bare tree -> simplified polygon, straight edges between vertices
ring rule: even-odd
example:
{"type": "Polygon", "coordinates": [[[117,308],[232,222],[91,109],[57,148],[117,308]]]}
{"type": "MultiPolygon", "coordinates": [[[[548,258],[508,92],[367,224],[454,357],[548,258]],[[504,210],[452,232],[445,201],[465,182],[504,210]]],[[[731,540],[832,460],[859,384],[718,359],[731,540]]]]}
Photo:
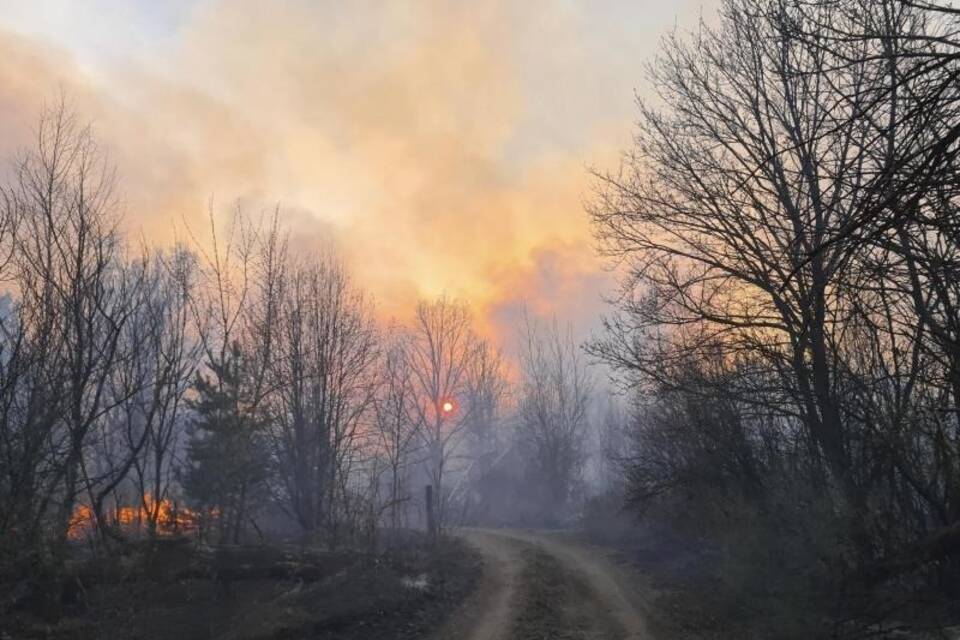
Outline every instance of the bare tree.
{"type": "Polygon", "coordinates": [[[449,492],[444,483],[457,442],[466,425],[462,402],[476,350],[477,340],[471,329],[471,315],[464,304],[443,296],[434,301],[419,303],[409,345],[409,362],[413,375],[416,398],[415,409],[421,441],[425,450],[427,472],[433,487],[433,505],[428,505],[435,513],[436,527],[443,528],[448,516],[449,492]]]}
{"type": "Polygon", "coordinates": [[[859,215],[851,219],[834,241],[856,244],[904,223],[949,228],[948,216],[930,204],[947,199],[960,187],[954,163],[960,150],[960,127],[957,123],[960,94],[956,81],[960,75],[960,12],[945,4],[907,0],[846,0],[830,4],[817,0],[794,0],[762,8],[784,21],[783,29],[788,35],[818,49],[838,68],[850,65],[874,64],[886,69],[884,80],[855,90],[841,83],[831,85],[838,94],[849,97],[867,131],[887,144],[888,159],[876,170],[860,176],[864,202],[859,215]]]}
{"type": "Polygon", "coordinates": [[[642,123],[635,150],[621,173],[602,177],[605,187],[592,214],[607,253],[628,260],[630,277],[624,282],[623,305],[628,314],[607,323],[613,340],[600,343],[595,350],[608,359],[657,375],[672,359],[707,344],[720,345],[729,359],[748,352],[770,356],[772,366],[789,375],[788,390],[826,463],[851,500],[857,501],[835,371],[842,367],[832,340],[849,312],[846,284],[858,276],[850,266],[860,247],[841,246],[831,241],[860,212],[861,194],[849,186],[884,162],[883,144],[861,125],[850,97],[833,91],[832,84],[864,89],[882,79],[883,70],[865,63],[834,69],[820,49],[782,35],[783,17],[765,18],[747,0],[726,2],[721,30],[704,29],[696,50],[674,39],[651,76],[671,111],[663,112],[641,103],[642,123]],[[831,84],[818,79],[825,74],[835,75],[831,84]]]}
{"type": "Polygon", "coordinates": [[[519,390],[518,442],[528,466],[527,477],[538,503],[544,507],[540,517],[555,522],[563,518],[581,478],[588,435],[587,413],[592,383],[581,354],[569,330],[562,332],[556,320],[545,327],[526,316],[523,336],[519,390]]]}
{"type": "MultiPolygon", "coordinates": [[[[258,490],[265,482],[266,472],[260,450],[266,425],[263,409],[265,372],[270,350],[269,333],[258,335],[263,341],[251,339],[250,315],[259,258],[263,257],[264,238],[260,224],[238,207],[227,223],[225,234],[221,233],[211,201],[208,214],[210,242],[204,243],[194,237],[194,247],[200,258],[196,294],[189,298],[195,333],[199,340],[203,362],[194,378],[189,458],[181,470],[188,493],[203,510],[205,528],[207,520],[216,526],[221,542],[241,540],[259,500],[258,490]]],[[[275,233],[265,240],[270,248],[275,233]]]]}
{"type": "Polygon", "coordinates": [[[488,340],[480,340],[477,345],[476,354],[472,360],[467,380],[466,405],[465,455],[469,458],[469,471],[463,481],[469,492],[464,501],[464,511],[475,518],[483,518],[489,514],[496,498],[496,487],[492,486],[492,476],[495,466],[507,451],[507,439],[503,431],[509,397],[509,386],[501,353],[488,340]]]}
{"type": "Polygon", "coordinates": [[[410,498],[406,477],[412,462],[411,457],[416,449],[418,420],[415,416],[415,397],[412,374],[409,364],[405,337],[401,330],[392,330],[391,340],[382,357],[381,380],[378,393],[374,401],[375,421],[378,449],[385,460],[389,476],[389,496],[385,506],[390,514],[390,527],[396,531],[402,523],[401,516],[405,511],[404,505],[410,498]]]}
{"type": "Polygon", "coordinates": [[[243,338],[244,322],[251,294],[255,258],[260,247],[261,233],[246,214],[238,208],[229,221],[224,234],[219,231],[212,201],[208,209],[209,243],[193,237],[193,247],[201,259],[200,268],[201,287],[197,295],[190,298],[196,334],[201,340],[205,361],[216,364],[226,360],[234,344],[243,338]]]}
{"type": "Polygon", "coordinates": [[[147,390],[138,399],[136,410],[143,416],[144,430],[147,439],[142,454],[134,460],[140,505],[146,516],[147,530],[151,536],[156,536],[160,517],[170,500],[185,426],[183,407],[184,397],[199,365],[201,345],[199,338],[191,332],[191,298],[195,293],[195,257],[182,246],[167,253],[156,256],[146,308],[154,321],[147,325],[150,329],[147,352],[151,358],[147,390]]]}
{"type": "Polygon", "coordinates": [[[955,139],[956,60],[945,52],[950,37],[908,1],[726,0],[718,27],[702,26],[694,42],[672,37],[649,74],[661,97],[659,106],[641,102],[639,132],[619,171],[599,176],[597,197],[591,212],[602,250],[618,262],[624,275],[616,314],[606,320],[606,333],[590,350],[620,370],[630,388],[647,393],[648,406],[634,422],[642,446],[628,463],[632,490],[644,502],[671,495],[675,505],[690,500],[729,528],[734,511],[715,511],[710,500],[719,496],[749,515],[736,525],[789,536],[797,557],[826,558],[874,581],[931,566],[960,549],[958,487],[947,470],[957,463],[956,311],[957,277],[955,139]]]}
{"type": "MultiPolygon", "coordinates": [[[[34,335],[40,353],[61,371],[59,414],[43,430],[50,435],[56,461],[52,481],[58,488],[55,539],[65,540],[81,486],[82,466],[88,437],[95,426],[120,400],[108,394],[113,365],[122,358],[121,339],[125,326],[137,308],[138,275],[124,268],[113,198],[113,174],[98,150],[89,128],[79,126],[64,102],[44,112],[37,134],[36,150],[22,158],[13,184],[4,197],[11,214],[19,220],[14,240],[14,278],[22,300],[19,324],[34,335]]],[[[46,504],[38,512],[46,513],[46,504]]]]}
{"type": "Polygon", "coordinates": [[[126,520],[135,512],[138,526],[144,526],[151,536],[156,536],[158,520],[167,500],[173,478],[175,449],[185,425],[181,415],[182,400],[198,363],[199,341],[188,333],[191,322],[189,303],[193,257],[181,248],[167,254],[147,255],[129,267],[138,283],[136,311],[124,328],[120,341],[122,357],[113,365],[108,394],[115,406],[93,428],[91,450],[81,466],[94,523],[102,534],[112,537],[121,535],[114,525],[132,523],[110,521],[105,500],[113,498],[115,516],[122,513],[126,520]]]}
{"type": "Polygon", "coordinates": [[[350,515],[352,465],[357,459],[364,421],[372,407],[376,385],[379,339],[371,310],[362,293],[353,286],[343,267],[335,257],[329,256],[316,263],[286,269],[274,291],[278,297],[273,347],[267,367],[270,414],[274,421],[272,439],[281,479],[280,493],[284,502],[306,533],[316,533],[325,527],[336,542],[341,522],[350,515]]]}
{"type": "Polygon", "coordinates": [[[622,405],[620,398],[608,394],[598,426],[597,433],[599,459],[597,463],[597,473],[600,489],[607,491],[622,489],[623,465],[626,455],[628,433],[631,416],[629,410],[622,405]]]}

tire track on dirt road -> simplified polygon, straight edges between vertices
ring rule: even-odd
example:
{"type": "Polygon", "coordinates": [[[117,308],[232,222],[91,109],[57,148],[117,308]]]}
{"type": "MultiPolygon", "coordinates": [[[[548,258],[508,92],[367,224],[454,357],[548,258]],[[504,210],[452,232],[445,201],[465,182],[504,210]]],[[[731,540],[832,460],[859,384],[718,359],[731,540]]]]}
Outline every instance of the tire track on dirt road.
{"type": "MultiPolygon", "coordinates": [[[[552,533],[523,530],[464,529],[458,533],[483,556],[484,564],[483,574],[476,592],[456,611],[438,635],[439,640],[526,640],[518,636],[517,620],[523,619],[522,629],[536,626],[536,615],[548,615],[547,611],[530,611],[529,595],[538,588],[530,572],[539,569],[530,565],[537,557],[551,561],[537,566],[554,566],[556,573],[548,576],[533,574],[543,584],[564,583],[566,596],[559,602],[550,602],[547,610],[557,609],[564,619],[572,622],[563,634],[563,638],[646,640],[651,638],[644,620],[633,599],[627,575],[602,552],[552,533]]],[[[544,620],[544,627],[557,625],[556,620],[544,620]]]]}

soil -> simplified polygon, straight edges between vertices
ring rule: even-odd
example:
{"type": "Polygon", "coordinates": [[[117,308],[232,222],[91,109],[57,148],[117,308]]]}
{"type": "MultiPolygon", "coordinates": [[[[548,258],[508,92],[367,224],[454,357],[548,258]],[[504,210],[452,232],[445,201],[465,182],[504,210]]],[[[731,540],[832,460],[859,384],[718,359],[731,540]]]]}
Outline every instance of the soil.
{"type": "Polygon", "coordinates": [[[637,640],[650,638],[642,611],[643,587],[632,574],[618,566],[606,551],[586,545],[560,533],[519,530],[466,530],[460,535],[484,557],[484,571],[479,587],[438,633],[441,639],[498,640],[556,639],[561,640],[637,640]]]}

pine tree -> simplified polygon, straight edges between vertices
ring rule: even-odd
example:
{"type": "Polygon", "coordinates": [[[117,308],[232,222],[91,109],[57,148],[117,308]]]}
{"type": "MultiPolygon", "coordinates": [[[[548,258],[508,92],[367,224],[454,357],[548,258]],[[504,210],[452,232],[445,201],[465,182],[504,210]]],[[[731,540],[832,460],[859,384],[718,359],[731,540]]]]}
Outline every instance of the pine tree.
{"type": "Polygon", "coordinates": [[[267,448],[264,439],[264,422],[252,407],[249,389],[245,382],[243,352],[235,342],[222,362],[207,363],[214,376],[198,375],[192,386],[196,396],[190,403],[194,413],[188,452],[189,461],[183,480],[185,490],[194,503],[217,527],[219,543],[241,542],[246,520],[250,517],[251,506],[263,490],[268,468],[267,448]]]}

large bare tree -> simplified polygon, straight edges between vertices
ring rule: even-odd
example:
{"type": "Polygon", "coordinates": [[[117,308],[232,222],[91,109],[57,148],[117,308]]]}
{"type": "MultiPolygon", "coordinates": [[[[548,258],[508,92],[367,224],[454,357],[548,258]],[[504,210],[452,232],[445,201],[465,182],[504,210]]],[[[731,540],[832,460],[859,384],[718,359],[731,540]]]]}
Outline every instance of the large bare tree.
{"type": "MultiPolygon", "coordinates": [[[[36,516],[44,514],[51,499],[57,502],[54,538],[65,540],[82,483],[84,456],[93,429],[123,398],[110,395],[113,366],[131,355],[124,347],[123,335],[127,323],[138,307],[139,270],[126,269],[113,196],[114,175],[97,146],[89,128],[80,125],[68,107],[62,102],[45,111],[37,131],[35,148],[20,159],[12,186],[5,190],[7,213],[18,221],[13,241],[12,275],[20,299],[16,323],[41,361],[35,362],[31,377],[56,376],[44,382],[44,389],[46,407],[29,407],[26,415],[48,414],[38,425],[31,417],[21,428],[29,441],[39,434],[53,462],[48,488],[56,487],[56,494],[41,491],[36,516]]],[[[28,458],[24,464],[37,464],[28,458]]]]}
{"type": "Polygon", "coordinates": [[[419,302],[409,344],[409,362],[413,375],[416,398],[415,409],[427,470],[433,489],[433,504],[427,507],[434,510],[437,527],[443,527],[449,517],[450,489],[445,483],[459,439],[466,425],[463,401],[472,364],[476,356],[477,340],[471,328],[471,315],[465,304],[442,295],[433,302],[419,302]]]}
{"type": "Polygon", "coordinates": [[[280,476],[282,500],[306,532],[313,534],[325,528],[335,541],[342,524],[353,516],[353,473],[376,390],[379,355],[379,335],[370,306],[361,292],[354,286],[338,258],[329,255],[314,262],[287,266],[274,292],[277,297],[273,344],[267,365],[270,413],[274,423],[271,433],[280,476]]]}
{"type": "Polygon", "coordinates": [[[642,102],[635,142],[618,171],[600,175],[591,214],[603,251],[617,262],[623,276],[617,313],[606,321],[607,332],[591,349],[654,400],[634,423],[645,436],[631,471],[640,495],[703,495],[703,507],[725,487],[772,528],[802,519],[782,502],[792,500],[816,510],[817,519],[798,526],[807,537],[797,545],[877,580],[939,562],[959,549],[958,486],[950,469],[957,463],[956,310],[956,180],[951,135],[956,125],[956,61],[940,28],[912,2],[726,0],[717,26],[703,26],[693,38],[671,37],[649,72],[659,100],[642,102]]]}

